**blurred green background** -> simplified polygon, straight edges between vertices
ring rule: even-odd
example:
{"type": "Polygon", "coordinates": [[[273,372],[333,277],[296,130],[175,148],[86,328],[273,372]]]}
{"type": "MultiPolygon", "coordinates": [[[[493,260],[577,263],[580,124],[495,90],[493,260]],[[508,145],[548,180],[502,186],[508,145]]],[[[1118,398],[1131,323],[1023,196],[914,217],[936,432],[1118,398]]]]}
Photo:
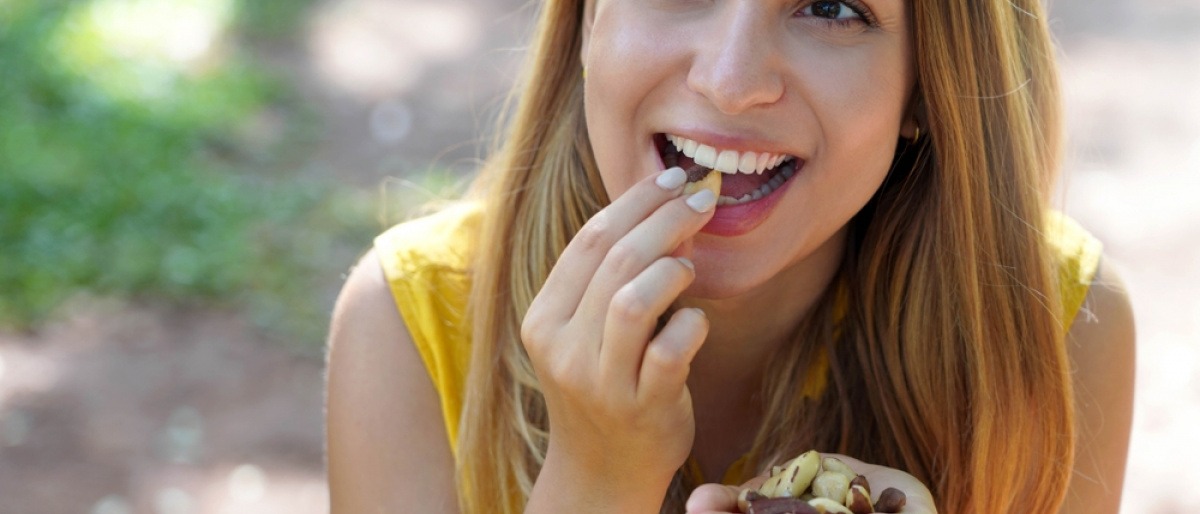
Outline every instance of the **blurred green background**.
{"type": "Polygon", "coordinates": [[[330,310],[347,272],[380,231],[419,212],[423,204],[457,195],[477,163],[496,103],[511,80],[519,52],[489,51],[515,42],[529,21],[515,1],[461,2],[383,0],[0,0],[0,512],[94,514],[268,512],[313,513],[326,511],[322,434],[324,341],[330,310]]]}
{"type": "MultiPolygon", "coordinates": [[[[331,305],[347,271],[380,230],[413,214],[427,201],[454,195],[479,163],[503,93],[513,81],[537,2],[503,0],[0,0],[0,512],[115,514],[327,513],[323,456],[323,341],[331,305]]],[[[1058,40],[1070,142],[1060,206],[1105,242],[1111,265],[1123,268],[1138,313],[1139,383],[1125,500],[1126,509],[1182,512],[1177,484],[1200,483],[1200,447],[1191,444],[1200,415],[1200,217],[1200,15],[1196,0],[1055,0],[1049,20],[1058,40]]]]}
{"type": "Polygon", "coordinates": [[[320,125],[286,80],[256,64],[252,46],[290,36],[310,1],[198,0],[166,2],[5,0],[0,3],[0,193],[0,324],[26,330],[37,326],[68,298],[81,293],[158,301],[220,303],[244,308],[260,326],[278,330],[306,344],[319,343],[329,305],[322,278],[347,265],[340,248],[362,244],[378,228],[372,216],[373,199],[321,176],[297,177],[320,125]]]}

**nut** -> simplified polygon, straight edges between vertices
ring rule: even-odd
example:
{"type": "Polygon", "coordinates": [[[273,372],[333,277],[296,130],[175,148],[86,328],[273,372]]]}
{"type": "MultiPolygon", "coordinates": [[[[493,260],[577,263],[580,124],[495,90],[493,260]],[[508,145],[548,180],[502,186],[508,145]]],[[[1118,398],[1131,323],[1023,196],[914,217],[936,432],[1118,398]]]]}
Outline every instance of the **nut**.
{"type": "Polygon", "coordinates": [[[818,452],[814,450],[804,453],[785,464],[784,477],[781,487],[786,487],[787,494],[781,496],[798,497],[809,489],[819,470],[821,460],[818,452]]]}
{"type": "Polygon", "coordinates": [[[864,475],[858,475],[851,480],[850,484],[851,488],[857,485],[864,487],[869,493],[870,487],[869,483],[864,475]]]}
{"type": "Polygon", "coordinates": [[[819,509],[812,506],[802,500],[794,498],[766,498],[749,501],[748,508],[743,511],[747,514],[820,514],[819,509]]]}
{"type": "Polygon", "coordinates": [[[694,176],[699,174],[693,172],[697,170],[687,170],[688,177],[688,181],[685,185],[684,190],[684,195],[690,195],[705,189],[712,190],[715,195],[719,197],[722,180],[722,173],[715,170],[710,170],[707,174],[696,177],[694,176]]]}
{"type": "Polygon", "coordinates": [[[849,490],[844,501],[849,510],[855,514],[868,514],[874,512],[870,499],[869,491],[861,485],[852,485],[849,490]]]}
{"type": "Polygon", "coordinates": [[[777,497],[776,492],[783,477],[782,474],[774,474],[769,478],[759,487],[758,492],[764,496],[771,498],[777,497]]]}
{"type": "Polygon", "coordinates": [[[822,460],[823,470],[837,472],[847,476],[848,480],[852,480],[859,475],[852,470],[852,469],[839,459],[831,457],[826,457],[822,460]]]}
{"type": "Polygon", "coordinates": [[[767,498],[758,491],[750,488],[746,489],[743,489],[739,494],[737,502],[738,507],[741,512],[749,512],[749,502],[767,498]]]}
{"type": "Polygon", "coordinates": [[[826,471],[817,475],[812,482],[812,488],[813,492],[816,496],[833,500],[841,503],[846,497],[849,486],[850,479],[844,474],[834,471],[826,471]]]}
{"type": "Polygon", "coordinates": [[[870,486],[866,477],[856,474],[843,462],[835,458],[823,458],[816,450],[806,452],[781,465],[772,466],[770,477],[757,489],[746,489],[739,492],[737,503],[739,511],[748,514],[840,514],[900,513],[906,503],[906,495],[898,489],[888,488],[882,492],[876,502],[872,506],[870,486]]]}
{"type": "Polygon", "coordinates": [[[906,503],[906,494],[895,488],[886,488],[880,495],[874,506],[875,511],[879,513],[892,514],[899,513],[906,503]]]}
{"type": "Polygon", "coordinates": [[[813,499],[808,502],[810,506],[814,507],[819,514],[854,514],[851,510],[838,501],[827,498],[819,497],[813,499]]]}

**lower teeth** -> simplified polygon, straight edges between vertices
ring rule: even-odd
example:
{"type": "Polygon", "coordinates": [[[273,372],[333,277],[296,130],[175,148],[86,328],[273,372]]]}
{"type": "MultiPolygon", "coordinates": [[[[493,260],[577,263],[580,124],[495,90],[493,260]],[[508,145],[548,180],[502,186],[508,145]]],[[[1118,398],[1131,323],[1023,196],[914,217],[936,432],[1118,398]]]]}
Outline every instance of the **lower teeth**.
{"type": "Polygon", "coordinates": [[[786,162],[778,174],[765,184],[759,188],[738,198],[727,196],[719,196],[717,203],[718,206],[733,205],[738,205],[758,200],[764,197],[779,188],[786,180],[791,178],[795,173],[795,168],[793,162],[786,162]]]}

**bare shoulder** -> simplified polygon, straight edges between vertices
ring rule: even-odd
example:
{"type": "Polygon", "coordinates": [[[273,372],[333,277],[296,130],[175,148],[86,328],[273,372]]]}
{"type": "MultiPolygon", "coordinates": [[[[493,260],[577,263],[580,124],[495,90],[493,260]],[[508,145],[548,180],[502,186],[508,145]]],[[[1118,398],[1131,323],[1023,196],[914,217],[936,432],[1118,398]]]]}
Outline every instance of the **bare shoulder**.
{"type": "Polygon", "coordinates": [[[390,512],[457,513],[453,474],[453,463],[436,390],[394,302],[388,283],[373,250],[358,263],[344,286],[334,309],[327,356],[326,411],[327,462],[332,514],[390,512]]]}
{"type": "Polygon", "coordinates": [[[1078,435],[1076,464],[1063,513],[1117,513],[1120,504],[1132,419],[1136,348],[1134,315],[1128,292],[1117,268],[1108,259],[1104,258],[1089,290],[1086,302],[1074,321],[1068,334],[1067,345],[1074,374],[1078,435]]]}

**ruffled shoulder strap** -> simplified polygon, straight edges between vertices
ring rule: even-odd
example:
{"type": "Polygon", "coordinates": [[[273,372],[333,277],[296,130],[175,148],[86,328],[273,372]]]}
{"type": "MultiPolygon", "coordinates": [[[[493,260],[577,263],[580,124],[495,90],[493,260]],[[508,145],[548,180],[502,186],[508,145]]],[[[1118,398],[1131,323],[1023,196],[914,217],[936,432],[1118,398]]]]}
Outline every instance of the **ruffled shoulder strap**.
{"type": "Polygon", "coordinates": [[[1103,248],[1101,242],[1072,219],[1058,211],[1052,211],[1048,214],[1045,229],[1045,237],[1054,254],[1063,317],[1062,321],[1065,329],[1069,329],[1072,322],[1083,308],[1091,284],[1098,270],[1103,248]]]}

